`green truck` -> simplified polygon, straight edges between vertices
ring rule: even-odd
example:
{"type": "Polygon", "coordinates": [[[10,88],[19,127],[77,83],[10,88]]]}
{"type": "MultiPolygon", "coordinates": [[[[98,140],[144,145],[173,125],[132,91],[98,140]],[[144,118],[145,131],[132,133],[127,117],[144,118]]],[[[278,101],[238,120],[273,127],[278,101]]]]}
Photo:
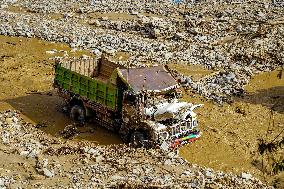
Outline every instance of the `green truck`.
{"type": "Polygon", "coordinates": [[[141,68],[127,68],[112,62],[103,55],[100,59],[85,58],[57,59],[55,66],[55,72],[54,87],[57,88],[59,96],[63,97],[66,102],[66,110],[70,113],[70,117],[82,123],[86,121],[94,121],[100,125],[108,129],[119,133],[124,142],[129,142],[138,147],[142,146],[147,147],[160,146],[165,149],[178,146],[183,143],[190,142],[199,138],[201,133],[197,127],[197,117],[193,110],[202,105],[194,105],[190,103],[180,101],[179,98],[181,94],[180,86],[172,75],[170,70],[165,66],[157,66],[141,68]]]}

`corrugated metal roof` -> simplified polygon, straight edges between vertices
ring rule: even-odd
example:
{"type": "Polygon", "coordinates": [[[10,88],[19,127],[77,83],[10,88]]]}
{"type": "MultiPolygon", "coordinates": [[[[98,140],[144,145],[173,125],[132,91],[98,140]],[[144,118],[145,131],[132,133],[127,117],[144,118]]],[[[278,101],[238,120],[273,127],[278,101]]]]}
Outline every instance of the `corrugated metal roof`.
{"type": "Polygon", "coordinates": [[[128,81],[128,83],[132,89],[136,92],[142,91],[144,88],[144,90],[157,91],[162,91],[167,89],[168,88],[173,87],[178,84],[177,83],[175,79],[170,75],[164,67],[165,66],[154,66],[156,67],[136,68],[124,69],[120,69],[120,71],[125,81],[128,81]]]}

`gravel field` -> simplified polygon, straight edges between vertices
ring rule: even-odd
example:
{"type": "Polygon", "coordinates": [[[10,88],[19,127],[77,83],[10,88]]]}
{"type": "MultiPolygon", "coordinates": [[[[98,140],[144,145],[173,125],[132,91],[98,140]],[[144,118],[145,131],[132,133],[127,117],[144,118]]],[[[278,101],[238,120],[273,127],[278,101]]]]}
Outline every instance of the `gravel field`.
{"type": "Polygon", "coordinates": [[[97,146],[89,142],[79,142],[65,141],[52,137],[37,129],[32,125],[23,121],[17,112],[12,111],[0,112],[0,128],[1,140],[0,147],[1,161],[9,162],[5,166],[1,168],[0,181],[0,187],[5,188],[107,188],[150,188],[148,187],[178,188],[270,188],[248,173],[243,173],[236,175],[201,167],[196,165],[191,165],[174,152],[165,153],[159,150],[134,149],[125,145],[103,146],[97,146]],[[19,174],[18,170],[26,169],[26,171],[19,174]],[[11,158],[19,160],[11,162],[11,158]]]}

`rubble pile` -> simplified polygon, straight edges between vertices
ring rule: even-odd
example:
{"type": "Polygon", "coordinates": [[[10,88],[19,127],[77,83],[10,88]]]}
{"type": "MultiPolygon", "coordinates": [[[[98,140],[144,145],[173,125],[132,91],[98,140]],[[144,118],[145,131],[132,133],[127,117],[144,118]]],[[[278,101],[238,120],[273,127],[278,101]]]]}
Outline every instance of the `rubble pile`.
{"type": "Polygon", "coordinates": [[[197,82],[193,82],[189,83],[189,86],[195,91],[196,91],[203,96],[208,99],[212,100],[217,103],[220,104],[231,101],[231,95],[237,96],[241,96],[245,93],[244,92],[243,86],[248,83],[248,82],[247,78],[243,77],[238,73],[232,72],[228,72],[222,71],[224,72],[219,72],[204,78],[203,78],[197,82]]]}
{"type": "Polygon", "coordinates": [[[1,137],[0,144],[3,153],[13,154],[19,158],[23,158],[29,160],[24,164],[19,163],[19,166],[31,167],[30,177],[25,177],[15,170],[7,170],[1,171],[0,180],[0,186],[4,188],[15,188],[19,187],[24,188],[44,187],[45,188],[80,188],[131,187],[129,188],[145,187],[194,188],[210,188],[214,187],[221,188],[270,188],[248,173],[243,173],[238,176],[230,173],[226,173],[190,164],[184,160],[175,152],[164,152],[157,149],[135,149],[125,145],[103,146],[98,146],[90,142],[82,141],[67,141],[50,136],[37,129],[32,125],[23,121],[17,112],[12,111],[0,112],[0,133],[1,137]],[[32,162],[28,166],[28,162],[32,162]],[[43,182],[47,180],[50,182],[43,182]],[[58,180],[62,182],[55,182],[58,180]]]}
{"type": "Polygon", "coordinates": [[[284,45],[283,40],[284,30],[283,21],[284,11],[277,1],[243,1],[239,3],[228,1],[194,1],[178,4],[166,0],[148,1],[103,1],[99,0],[93,1],[82,0],[78,1],[52,1],[40,0],[35,1],[19,0],[17,1],[3,1],[8,5],[23,8],[24,13],[12,11],[7,7],[0,8],[0,35],[36,37],[46,40],[69,43],[72,48],[90,49],[94,52],[103,51],[113,54],[120,52],[127,52],[130,56],[127,61],[119,61],[119,64],[134,67],[141,67],[156,64],[165,64],[173,62],[193,65],[197,64],[211,70],[227,74],[232,73],[236,76],[232,82],[224,86],[228,79],[217,74],[202,79],[192,86],[192,90],[196,91],[208,99],[212,99],[219,103],[226,101],[234,94],[239,94],[251,76],[261,71],[270,71],[275,69],[284,62],[284,45]],[[127,15],[132,17],[117,20],[107,14],[119,14],[127,15]],[[54,13],[63,15],[56,19],[50,17],[54,13]],[[100,17],[93,17],[92,13],[105,13],[100,17]]]}
{"type": "Polygon", "coordinates": [[[90,19],[88,23],[97,27],[119,31],[131,33],[132,34],[141,35],[142,37],[160,39],[158,38],[179,39],[183,39],[184,37],[182,33],[177,33],[178,30],[177,27],[184,23],[180,23],[179,20],[173,19],[166,19],[155,17],[148,17],[141,14],[137,14],[133,20],[112,20],[107,17],[104,17],[96,19],[90,19]]]}

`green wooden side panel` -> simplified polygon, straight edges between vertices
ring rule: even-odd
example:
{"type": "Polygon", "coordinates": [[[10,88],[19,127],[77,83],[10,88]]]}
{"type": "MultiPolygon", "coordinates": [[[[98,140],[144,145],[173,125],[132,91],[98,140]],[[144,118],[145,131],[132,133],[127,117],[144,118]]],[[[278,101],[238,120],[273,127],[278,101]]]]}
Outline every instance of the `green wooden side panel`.
{"type": "Polygon", "coordinates": [[[74,72],[62,67],[58,64],[55,69],[55,82],[61,87],[65,89],[81,96],[84,97],[88,98],[90,100],[103,105],[113,110],[118,110],[117,107],[117,97],[118,91],[117,93],[117,88],[94,79],[89,77],[84,76],[78,73],[74,72]]]}
{"type": "Polygon", "coordinates": [[[116,96],[117,96],[116,100],[117,98],[117,110],[120,112],[122,112],[122,108],[123,94],[123,90],[122,89],[118,89],[117,92],[116,96]]]}

